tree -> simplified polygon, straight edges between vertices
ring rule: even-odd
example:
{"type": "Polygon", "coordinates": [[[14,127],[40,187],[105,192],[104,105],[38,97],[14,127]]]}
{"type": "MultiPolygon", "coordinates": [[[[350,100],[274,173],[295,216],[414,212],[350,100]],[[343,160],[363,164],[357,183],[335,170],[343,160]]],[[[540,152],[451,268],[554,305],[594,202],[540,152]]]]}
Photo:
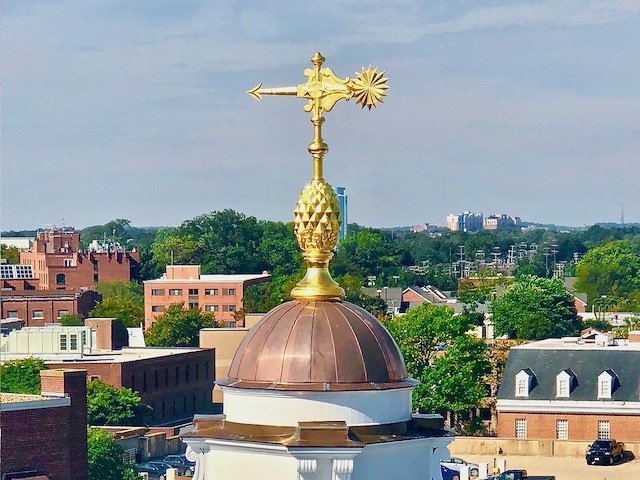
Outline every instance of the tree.
{"type": "Polygon", "coordinates": [[[122,388],[118,389],[99,380],[92,380],[87,387],[87,414],[88,424],[93,426],[110,425],[139,425],[144,423],[144,419],[151,414],[151,410],[149,406],[142,404],[138,393],[126,388],[122,388]]]}
{"type": "Polygon", "coordinates": [[[99,282],[96,286],[96,290],[102,294],[102,300],[89,315],[93,318],[116,318],[120,320],[128,327],[137,327],[144,322],[144,305],[143,286],[135,282],[115,281],[108,282],[99,282]]]}
{"type": "Polygon", "coordinates": [[[486,394],[482,378],[489,370],[489,365],[484,357],[485,347],[484,342],[467,334],[471,327],[466,317],[454,314],[452,308],[426,304],[409,309],[405,315],[386,322],[385,325],[398,344],[405,360],[409,376],[422,382],[413,390],[413,408],[419,412],[428,413],[438,412],[442,414],[452,413],[452,417],[459,420],[459,414],[474,408],[486,394]]]}
{"type": "Polygon", "coordinates": [[[82,316],[78,314],[65,314],[60,317],[59,321],[60,325],[65,326],[80,326],[84,325],[84,322],[82,316]]]}
{"type": "Polygon", "coordinates": [[[628,317],[624,319],[624,325],[621,326],[614,329],[614,332],[617,338],[628,338],[630,331],[635,331],[640,330],[640,316],[634,315],[635,316],[628,317]]]}
{"type": "Polygon", "coordinates": [[[196,308],[184,309],[182,303],[170,305],[161,315],[156,318],[156,321],[146,333],[145,337],[147,345],[159,347],[197,347],[199,344],[199,331],[204,328],[211,328],[219,326],[218,325],[212,312],[203,312],[196,308]]]}
{"type": "Polygon", "coordinates": [[[29,358],[18,360],[7,360],[0,365],[0,391],[9,393],[30,394],[40,394],[40,371],[47,368],[43,359],[29,357],[29,358]]]}
{"type": "Polygon", "coordinates": [[[124,450],[117,444],[113,436],[107,431],[95,428],[89,428],[87,433],[88,449],[88,480],[133,480],[137,478],[132,465],[125,464],[123,457],[124,450]]]}
{"type": "Polygon", "coordinates": [[[6,260],[8,264],[20,264],[20,251],[17,247],[13,246],[8,246],[4,244],[0,245],[1,254],[1,258],[6,260]]]}
{"type": "Polygon", "coordinates": [[[576,290],[587,293],[590,303],[604,295],[620,299],[617,310],[640,310],[640,241],[621,240],[611,242],[592,249],[581,259],[576,268],[576,279],[575,286],[576,290]]]}
{"type": "Polygon", "coordinates": [[[506,335],[510,338],[516,339],[533,340],[576,335],[580,328],[580,321],[574,305],[572,296],[565,288],[560,279],[549,279],[528,275],[522,277],[508,288],[505,292],[492,301],[489,308],[495,327],[496,336],[506,335]]]}

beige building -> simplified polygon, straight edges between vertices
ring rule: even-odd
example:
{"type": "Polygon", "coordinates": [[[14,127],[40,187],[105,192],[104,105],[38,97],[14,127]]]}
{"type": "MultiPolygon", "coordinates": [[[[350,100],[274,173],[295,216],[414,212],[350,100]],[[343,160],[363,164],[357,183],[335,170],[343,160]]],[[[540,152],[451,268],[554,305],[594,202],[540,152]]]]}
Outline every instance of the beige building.
{"type": "Polygon", "coordinates": [[[220,274],[208,275],[201,274],[200,265],[167,265],[166,272],[161,278],[144,282],[145,314],[145,329],[150,328],[155,322],[156,317],[166,310],[172,304],[183,303],[185,308],[195,308],[214,313],[216,320],[225,326],[233,327],[238,326],[235,322],[234,313],[243,307],[243,299],[246,288],[250,286],[270,281],[272,277],[265,272],[261,274],[246,274],[224,275],[220,274]]]}

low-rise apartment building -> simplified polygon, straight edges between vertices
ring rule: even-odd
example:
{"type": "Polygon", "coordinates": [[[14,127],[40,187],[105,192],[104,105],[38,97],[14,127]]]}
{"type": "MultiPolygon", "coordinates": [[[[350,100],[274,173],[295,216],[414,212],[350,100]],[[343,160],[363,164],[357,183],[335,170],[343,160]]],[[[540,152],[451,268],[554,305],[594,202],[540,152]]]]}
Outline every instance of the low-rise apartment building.
{"type": "Polygon", "coordinates": [[[50,323],[56,323],[65,315],[80,315],[85,319],[101,300],[101,294],[92,290],[87,290],[75,292],[69,291],[21,290],[8,290],[2,292],[0,300],[1,319],[18,319],[23,321],[25,326],[43,326],[50,323]]]}
{"type": "Polygon", "coordinates": [[[511,349],[497,397],[498,437],[525,439],[549,439],[583,441],[612,438],[619,441],[640,442],[640,332],[631,332],[628,340],[613,338],[609,335],[597,335],[591,340],[575,338],[545,340],[515,347],[511,349]]]}
{"type": "Polygon", "coordinates": [[[271,276],[265,272],[261,274],[211,275],[201,275],[200,265],[167,265],[165,273],[160,279],[144,281],[145,323],[145,329],[150,328],[155,322],[156,317],[166,310],[172,304],[182,303],[185,308],[195,308],[214,313],[216,320],[226,326],[243,326],[235,323],[234,313],[242,308],[245,290],[250,286],[270,281],[271,276]]]}

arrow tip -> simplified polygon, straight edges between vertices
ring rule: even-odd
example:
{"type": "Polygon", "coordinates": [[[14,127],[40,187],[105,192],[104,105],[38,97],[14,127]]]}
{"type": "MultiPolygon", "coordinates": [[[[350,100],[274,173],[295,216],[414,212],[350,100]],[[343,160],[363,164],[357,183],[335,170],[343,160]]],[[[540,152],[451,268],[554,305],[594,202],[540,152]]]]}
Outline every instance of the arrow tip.
{"type": "Polygon", "coordinates": [[[259,90],[262,86],[261,82],[260,84],[257,85],[257,86],[250,90],[246,91],[246,93],[251,95],[260,101],[262,101],[262,97],[260,93],[259,94],[259,90]]]}

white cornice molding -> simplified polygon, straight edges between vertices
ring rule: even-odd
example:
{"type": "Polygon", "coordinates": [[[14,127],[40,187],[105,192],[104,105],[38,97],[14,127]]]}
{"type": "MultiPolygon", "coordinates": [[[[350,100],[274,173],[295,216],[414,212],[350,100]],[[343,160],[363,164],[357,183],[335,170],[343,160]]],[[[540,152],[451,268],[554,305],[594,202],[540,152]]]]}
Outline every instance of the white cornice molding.
{"type": "Polygon", "coordinates": [[[521,400],[497,399],[497,410],[499,413],[520,412],[543,413],[565,413],[588,414],[632,415],[640,415],[640,402],[608,401],[578,401],[546,400],[521,400]]]}

